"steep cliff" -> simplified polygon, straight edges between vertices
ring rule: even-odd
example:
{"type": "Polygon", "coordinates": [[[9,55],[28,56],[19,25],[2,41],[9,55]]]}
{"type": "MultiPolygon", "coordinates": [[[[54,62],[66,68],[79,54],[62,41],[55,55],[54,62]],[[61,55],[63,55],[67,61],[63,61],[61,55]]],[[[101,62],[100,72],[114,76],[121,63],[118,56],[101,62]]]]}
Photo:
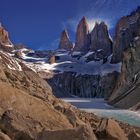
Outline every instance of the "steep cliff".
{"type": "Polygon", "coordinates": [[[76,51],[80,51],[87,52],[89,50],[90,44],[90,40],[89,27],[87,21],[87,20],[84,16],[79,23],[77,27],[76,36],[75,48],[73,49],[76,51]]]}
{"type": "Polygon", "coordinates": [[[66,97],[75,96],[87,98],[103,98],[103,97],[107,99],[110,95],[115,85],[115,82],[117,78],[118,74],[117,72],[111,73],[104,76],[96,75],[87,75],[89,74],[81,75],[77,75],[76,73],[72,72],[65,72],[61,74],[57,74],[53,76],[54,77],[48,80],[48,81],[51,86],[52,86],[54,95],[57,97],[66,97]],[[59,92],[62,91],[61,93],[59,92]]]}
{"type": "Polygon", "coordinates": [[[123,60],[121,74],[120,74],[116,84],[116,86],[110,98],[109,99],[109,103],[121,108],[129,108],[136,105],[140,100],[139,90],[140,84],[140,38],[138,37],[137,37],[133,39],[133,43],[131,47],[127,48],[123,53],[123,60]]]}
{"type": "Polygon", "coordinates": [[[123,51],[127,48],[131,47],[132,46],[132,42],[134,38],[140,35],[140,8],[138,8],[138,9],[130,14],[130,15],[122,17],[117,24],[115,35],[113,46],[113,52],[112,63],[117,63],[121,61],[122,61],[122,57],[123,51]]]}

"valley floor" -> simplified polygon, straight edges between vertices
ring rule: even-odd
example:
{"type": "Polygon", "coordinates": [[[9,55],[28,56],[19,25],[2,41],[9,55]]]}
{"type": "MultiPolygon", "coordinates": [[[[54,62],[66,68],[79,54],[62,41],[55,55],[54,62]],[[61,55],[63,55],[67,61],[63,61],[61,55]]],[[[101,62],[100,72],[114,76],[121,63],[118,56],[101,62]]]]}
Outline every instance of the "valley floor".
{"type": "Polygon", "coordinates": [[[113,118],[114,119],[122,122],[127,123],[134,126],[140,127],[140,112],[136,112],[128,110],[118,109],[115,108],[107,104],[105,100],[104,102],[104,99],[94,99],[78,98],[62,98],[62,100],[64,100],[66,102],[70,103],[75,106],[82,110],[86,111],[87,112],[91,112],[101,117],[113,118]]]}

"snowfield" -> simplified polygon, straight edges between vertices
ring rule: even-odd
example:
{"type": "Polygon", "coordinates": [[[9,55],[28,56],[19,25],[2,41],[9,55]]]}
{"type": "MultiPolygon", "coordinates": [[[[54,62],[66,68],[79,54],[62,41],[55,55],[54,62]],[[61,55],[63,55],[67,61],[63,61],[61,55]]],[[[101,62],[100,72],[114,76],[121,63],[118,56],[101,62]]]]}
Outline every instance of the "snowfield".
{"type": "Polygon", "coordinates": [[[48,58],[39,58],[29,57],[25,55],[23,55],[23,59],[25,60],[25,64],[30,68],[37,72],[41,71],[50,72],[54,71],[58,71],[62,73],[63,72],[74,72],[78,74],[76,75],[86,75],[84,74],[93,75],[101,75],[101,76],[117,71],[115,72],[120,72],[121,70],[121,63],[116,64],[112,64],[110,63],[111,55],[108,59],[108,62],[104,64],[103,65],[103,60],[98,61],[94,61],[86,62],[86,57],[95,52],[89,52],[83,56],[78,59],[74,57],[71,56],[74,54],[78,54],[79,56],[80,52],[74,52],[71,54],[68,53],[70,52],[58,52],[60,51],[56,52],[56,56],[60,58],[59,59],[57,62],[58,63],[50,64],[48,62],[48,58]]]}

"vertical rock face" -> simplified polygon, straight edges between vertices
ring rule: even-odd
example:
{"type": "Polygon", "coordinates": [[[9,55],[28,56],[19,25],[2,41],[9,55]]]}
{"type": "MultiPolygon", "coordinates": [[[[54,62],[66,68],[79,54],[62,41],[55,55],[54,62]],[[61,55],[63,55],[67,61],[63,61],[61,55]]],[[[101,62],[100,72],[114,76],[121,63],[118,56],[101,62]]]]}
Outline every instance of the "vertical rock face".
{"type": "Polygon", "coordinates": [[[72,95],[78,96],[81,97],[89,98],[98,97],[96,98],[102,97],[103,99],[103,97],[107,99],[110,95],[112,92],[115,85],[115,82],[118,76],[118,73],[116,72],[107,75],[102,77],[99,75],[77,75],[76,73],[72,72],[65,72],[63,73],[54,75],[52,79],[47,80],[53,89],[54,91],[54,95],[58,97],[68,97],[72,95]],[[59,92],[60,91],[62,92],[59,92]]]}
{"type": "Polygon", "coordinates": [[[85,17],[83,17],[78,25],[76,35],[76,40],[75,49],[73,50],[78,51],[88,51],[89,50],[90,42],[89,27],[87,21],[85,17]]]}
{"type": "Polygon", "coordinates": [[[69,51],[73,49],[74,46],[72,42],[70,41],[67,30],[65,29],[61,34],[60,42],[59,45],[59,49],[64,49],[69,51]]]}
{"type": "Polygon", "coordinates": [[[91,33],[91,45],[90,49],[93,51],[102,50],[103,56],[103,57],[108,56],[111,54],[112,50],[112,42],[109,36],[107,25],[103,22],[99,23],[96,23],[96,24],[92,32],[91,33]]]}
{"type": "Polygon", "coordinates": [[[109,102],[114,105],[118,107],[125,108],[129,108],[139,103],[140,99],[139,89],[140,87],[140,38],[138,37],[136,38],[134,38],[133,43],[131,48],[127,48],[123,53],[123,55],[122,68],[121,73],[117,81],[116,87],[115,88],[110,98],[109,97],[109,102]]]}
{"type": "Polygon", "coordinates": [[[124,17],[121,18],[117,25],[116,30],[114,42],[113,47],[113,52],[112,63],[117,63],[121,61],[122,61],[122,54],[124,50],[125,49],[131,47],[132,42],[134,37],[136,37],[140,35],[140,8],[137,9],[137,10],[132,13],[128,16],[124,17]]]}
{"type": "Polygon", "coordinates": [[[4,26],[3,28],[1,24],[0,27],[0,46],[4,48],[5,46],[5,48],[9,48],[13,47],[13,45],[9,39],[8,34],[8,33],[4,28],[4,26]]]}

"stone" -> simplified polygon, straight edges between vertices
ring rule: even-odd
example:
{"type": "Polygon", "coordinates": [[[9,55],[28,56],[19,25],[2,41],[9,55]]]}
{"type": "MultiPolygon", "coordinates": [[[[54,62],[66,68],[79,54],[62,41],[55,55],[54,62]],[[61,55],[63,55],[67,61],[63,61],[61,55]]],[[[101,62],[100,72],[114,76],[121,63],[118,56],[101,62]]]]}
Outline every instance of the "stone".
{"type": "Polygon", "coordinates": [[[96,137],[89,126],[80,126],[74,129],[69,129],[54,131],[45,131],[39,134],[37,140],[57,140],[55,139],[60,140],[67,140],[65,139],[70,140],[97,140],[96,137]]]}
{"type": "Polygon", "coordinates": [[[128,140],[128,139],[125,135],[123,131],[119,125],[118,123],[113,120],[109,119],[102,119],[95,133],[97,135],[98,139],[109,140],[128,140]]]}
{"type": "Polygon", "coordinates": [[[0,140],[11,140],[11,138],[8,138],[10,137],[2,132],[0,132],[0,140]]]}

